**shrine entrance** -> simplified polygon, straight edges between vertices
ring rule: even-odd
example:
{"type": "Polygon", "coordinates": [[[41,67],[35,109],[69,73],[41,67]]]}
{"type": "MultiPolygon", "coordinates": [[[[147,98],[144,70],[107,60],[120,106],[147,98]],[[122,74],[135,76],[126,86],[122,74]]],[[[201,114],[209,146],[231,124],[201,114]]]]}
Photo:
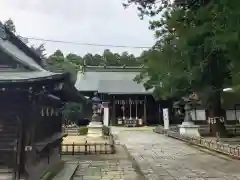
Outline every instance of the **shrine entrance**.
{"type": "MultiPolygon", "coordinates": [[[[124,121],[129,121],[134,120],[138,122],[134,122],[139,125],[143,125],[144,113],[144,100],[134,100],[131,99],[127,100],[116,100],[115,103],[116,113],[116,117],[119,125],[120,124],[124,124],[124,121]]],[[[132,123],[134,123],[133,121],[132,123]]]]}
{"type": "Polygon", "coordinates": [[[114,122],[112,124],[118,125],[133,126],[138,126],[149,125],[153,123],[155,121],[153,120],[158,121],[158,104],[154,102],[154,103],[149,99],[151,98],[143,95],[128,96],[124,95],[119,95],[117,96],[113,96],[111,116],[114,122]]]}

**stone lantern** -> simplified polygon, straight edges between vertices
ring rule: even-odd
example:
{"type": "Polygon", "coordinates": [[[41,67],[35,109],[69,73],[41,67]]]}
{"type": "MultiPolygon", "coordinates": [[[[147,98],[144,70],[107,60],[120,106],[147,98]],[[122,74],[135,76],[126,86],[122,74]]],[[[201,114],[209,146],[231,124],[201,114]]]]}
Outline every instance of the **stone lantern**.
{"type": "Polygon", "coordinates": [[[196,105],[196,102],[187,97],[185,97],[181,100],[183,101],[185,113],[184,120],[180,126],[179,124],[179,130],[180,134],[188,136],[200,136],[199,131],[199,126],[194,124],[194,122],[192,120],[191,112],[193,108],[192,108],[195,103],[196,105]]]}
{"type": "Polygon", "coordinates": [[[102,137],[102,128],[103,126],[101,120],[101,101],[97,94],[98,93],[94,93],[94,97],[90,100],[92,100],[92,107],[93,113],[91,121],[88,126],[88,132],[87,136],[90,137],[99,138],[97,137],[102,137]]]}

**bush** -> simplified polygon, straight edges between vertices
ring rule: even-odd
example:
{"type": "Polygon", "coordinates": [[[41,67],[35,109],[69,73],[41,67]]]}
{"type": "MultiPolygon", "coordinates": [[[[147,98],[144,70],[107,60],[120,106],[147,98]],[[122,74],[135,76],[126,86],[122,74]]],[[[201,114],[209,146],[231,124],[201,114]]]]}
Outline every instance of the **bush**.
{"type": "Polygon", "coordinates": [[[81,126],[79,129],[79,134],[82,135],[86,135],[88,132],[88,127],[86,126],[81,126]]]}
{"type": "Polygon", "coordinates": [[[108,136],[110,135],[110,128],[107,126],[103,126],[102,131],[103,131],[103,135],[108,136]]]}

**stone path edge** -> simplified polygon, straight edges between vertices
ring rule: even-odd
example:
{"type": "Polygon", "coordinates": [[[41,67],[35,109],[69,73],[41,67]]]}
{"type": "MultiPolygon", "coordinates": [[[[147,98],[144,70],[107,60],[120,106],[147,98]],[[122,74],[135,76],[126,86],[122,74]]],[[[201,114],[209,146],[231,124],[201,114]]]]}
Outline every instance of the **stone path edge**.
{"type": "Polygon", "coordinates": [[[41,175],[40,180],[49,180],[54,178],[64,167],[64,161],[60,161],[60,162],[48,169],[41,175]]]}
{"type": "Polygon", "coordinates": [[[70,178],[68,179],[71,180],[76,172],[79,165],[80,164],[78,164],[72,174],[70,178]]]}
{"type": "MultiPolygon", "coordinates": [[[[76,164],[73,170],[71,171],[69,172],[71,172],[67,179],[63,179],[65,180],[71,180],[73,177],[79,165],[80,164],[76,164]]],[[[51,180],[56,180],[54,179],[58,180],[61,180],[62,178],[59,179],[58,175],[59,176],[61,172],[62,171],[64,170],[64,167],[61,169],[61,171],[59,171],[57,175],[52,178],[51,180]]],[[[66,165],[66,162],[64,162],[64,166],[66,165]]]]}
{"type": "Polygon", "coordinates": [[[238,157],[232,156],[229,154],[224,153],[220,151],[214,150],[206,147],[200,146],[202,145],[192,143],[187,141],[188,140],[184,140],[171,136],[170,136],[164,133],[160,133],[153,130],[154,133],[159,134],[165,135],[166,137],[174,139],[180,141],[185,142],[187,145],[197,149],[200,151],[207,153],[211,155],[216,156],[220,158],[225,159],[225,160],[229,158],[232,159],[236,160],[240,160],[238,157]],[[221,155],[225,157],[221,157],[218,155],[221,155]]]}
{"type": "Polygon", "coordinates": [[[133,167],[136,171],[141,177],[142,178],[138,180],[147,180],[147,179],[141,169],[138,163],[128,150],[128,149],[124,143],[122,146],[125,151],[126,151],[128,158],[132,163],[133,167]]]}

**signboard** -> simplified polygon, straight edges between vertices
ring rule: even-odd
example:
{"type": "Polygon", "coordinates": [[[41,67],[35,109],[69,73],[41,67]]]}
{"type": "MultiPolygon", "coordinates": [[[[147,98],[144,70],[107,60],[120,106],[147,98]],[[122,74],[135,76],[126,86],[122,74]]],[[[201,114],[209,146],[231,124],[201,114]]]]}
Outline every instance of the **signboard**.
{"type": "Polygon", "coordinates": [[[107,102],[103,102],[102,104],[103,106],[103,110],[104,108],[103,113],[103,123],[105,126],[109,126],[109,110],[108,103],[107,102]]]}
{"type": "Polygon", "coordinates": [[[164,125],[164,129],[169,129],[169,113],[167,108],[163,109],[163,115],[164,125]]]}

